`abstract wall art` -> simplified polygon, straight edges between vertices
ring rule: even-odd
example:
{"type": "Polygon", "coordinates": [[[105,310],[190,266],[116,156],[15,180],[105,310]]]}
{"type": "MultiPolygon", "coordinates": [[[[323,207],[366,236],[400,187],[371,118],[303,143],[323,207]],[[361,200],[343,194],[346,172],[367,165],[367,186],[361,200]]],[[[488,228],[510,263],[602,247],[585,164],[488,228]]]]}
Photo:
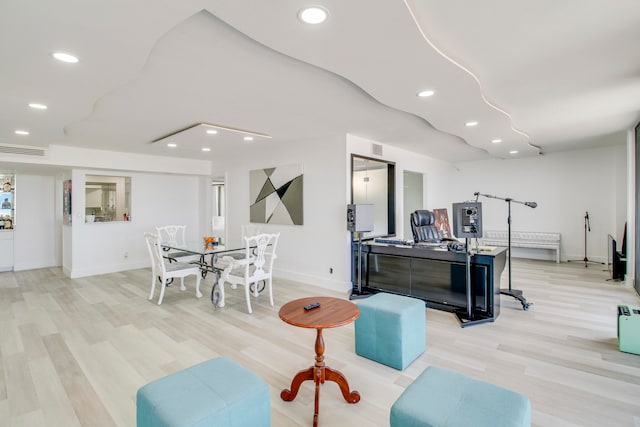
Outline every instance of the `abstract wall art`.
{"type": "Polygon", "coordinates": [[[292,165],[268,168],[250,171],[250,222],[255,223],[261,223],[295,225],[303,225],[303,164],[292,165]]]}

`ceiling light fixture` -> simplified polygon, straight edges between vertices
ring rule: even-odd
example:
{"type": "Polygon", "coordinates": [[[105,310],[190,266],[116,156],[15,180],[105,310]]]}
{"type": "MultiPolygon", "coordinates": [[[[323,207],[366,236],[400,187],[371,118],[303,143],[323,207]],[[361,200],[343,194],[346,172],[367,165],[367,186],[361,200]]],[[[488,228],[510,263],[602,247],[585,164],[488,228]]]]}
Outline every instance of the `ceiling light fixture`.
{"type": "Polygon", "coordinates": [[[510,153],[508,154],[512,154],[513,155],[518,153],[518,150],[512,150],[508,152],[510,153]]]}
{"type": "Polygon", "coordinates": [[[203,152],[210,152],[211,150],[210,148],[204,147],[202,149],[203,152]]]}
{"type": "Polygon", "coordinates": [[[29,132],[25,130],[15,130],[15,132],[14,133],[18,135],[29,135],[29,132]]]}
{"type": "Polygon", "coordinates": [[[325,21],[328,16],[328,12],[323,8],[317,6],[313,6],[300,10],[298,14],[298,18],[303,22],[309,24],[319,24],[325,21]]]}
{"type": "Polygon", "coordinates": [[[177,147],[177,144],[175,143],[167,143],[167,147],[173,148],[177,147]]]}
{"type": "MultiPolygon", "coordinates": [[[[215,135],[217,133],[226,136],[228,132],[239,133],[244,136],[251,135],[257,138],[262,138],[271,139],[272,137],[266,134],[252,131],[251,130],[235,128],[227,126],[220,125],[209,123],[199,122],[167,134],[153,140],[152,143],[156,143],[161,141],[165,142],[176,136],[196,128],[204,127],[206,128],[205,132],[215,135]]],[[[201,135],[202,129],[197,130],[198,135],[201,135]]]]}
{"type": "Polygon", "coordinates": [[[33,109],[44,110],[46,110],[48,107],[46,105],[38,103],[29,103],[28,106],[33,109]]]}
{"type": "Polygon", "coordinates": [[[434,95],[436,91],[432,90],[424,90],[417,93],[418,98],[419,97],[430,97],[434,95]]]}
{"type": "Polygon", "coordinates": [[[61,52],[55,52],[54,54],[53,52],[53,57],[58,60],[67,63],[75,63],[79,62],[79,59],[75,56],[67,53],[61,52]]]}
{"type": "Polygon", "coordinates": [[[491,142],[491,143],[496,144],[501,143],[502,141],[502,139],[493,139],[491,142]]]}
{"type": "Polygon", "coordinates": [[[253,141],[254,139],[253,137],[249,136],[245,136],[243,139],[246,141],[253,141]]]}
{"type": "Polygon", "coordinates": [[[470,121],[466,123],[465,122],[465,126],[469,127],[473,127],[478,125],[478,122],[476,121],[470,121]]]}

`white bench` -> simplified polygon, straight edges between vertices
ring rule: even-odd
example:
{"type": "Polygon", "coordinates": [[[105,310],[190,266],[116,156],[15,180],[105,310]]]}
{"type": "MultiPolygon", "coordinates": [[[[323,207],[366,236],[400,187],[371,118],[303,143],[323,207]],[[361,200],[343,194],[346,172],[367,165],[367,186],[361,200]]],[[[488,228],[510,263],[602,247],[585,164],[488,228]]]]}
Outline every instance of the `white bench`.
{"type": "MultiPolygon", "coordinates": [[[[511,231],[511,247],[556,250],[556,263],[560,263],[560,243],[561,237],[560,233],[550,232],[529,232],[511,231]]],[[[489,246],[508,246],[508,231],[483,230],[482,245],[489,246]]]]}

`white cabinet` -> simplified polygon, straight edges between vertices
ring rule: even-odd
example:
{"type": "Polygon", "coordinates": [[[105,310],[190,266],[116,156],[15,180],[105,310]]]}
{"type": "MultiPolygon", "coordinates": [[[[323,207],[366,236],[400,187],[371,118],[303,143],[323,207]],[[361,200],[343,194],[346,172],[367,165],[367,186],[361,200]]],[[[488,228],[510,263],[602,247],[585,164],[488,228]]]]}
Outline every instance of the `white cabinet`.
{"type": "Polygon", "coordinates": [[[14,249],[13,242],[14,232],[6,230],[0,230],[0,271],[9,271],[13,270],[14,262],[14,249]]]}

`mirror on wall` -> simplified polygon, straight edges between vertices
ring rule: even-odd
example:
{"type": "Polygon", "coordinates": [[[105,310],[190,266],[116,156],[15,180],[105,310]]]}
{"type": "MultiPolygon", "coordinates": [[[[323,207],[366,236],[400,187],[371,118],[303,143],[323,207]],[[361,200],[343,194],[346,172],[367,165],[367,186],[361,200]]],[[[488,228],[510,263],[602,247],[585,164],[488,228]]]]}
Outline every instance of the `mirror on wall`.
{"type": "Polygon", "coordinates": [[[374,231],[363,233],[364,237],[395,235],[395,164],[387,161],[356,155],[352,155],[351,175],[352,189],[351,204],[374,204],[374,231]]]}
{"type": "Polygon", "coordinates": [[[131,217],[130,200],[131,177],[118,176],[86,175],[85,184],[85,222],[89,223],[98,222],[130,221],[131,217]]]}

